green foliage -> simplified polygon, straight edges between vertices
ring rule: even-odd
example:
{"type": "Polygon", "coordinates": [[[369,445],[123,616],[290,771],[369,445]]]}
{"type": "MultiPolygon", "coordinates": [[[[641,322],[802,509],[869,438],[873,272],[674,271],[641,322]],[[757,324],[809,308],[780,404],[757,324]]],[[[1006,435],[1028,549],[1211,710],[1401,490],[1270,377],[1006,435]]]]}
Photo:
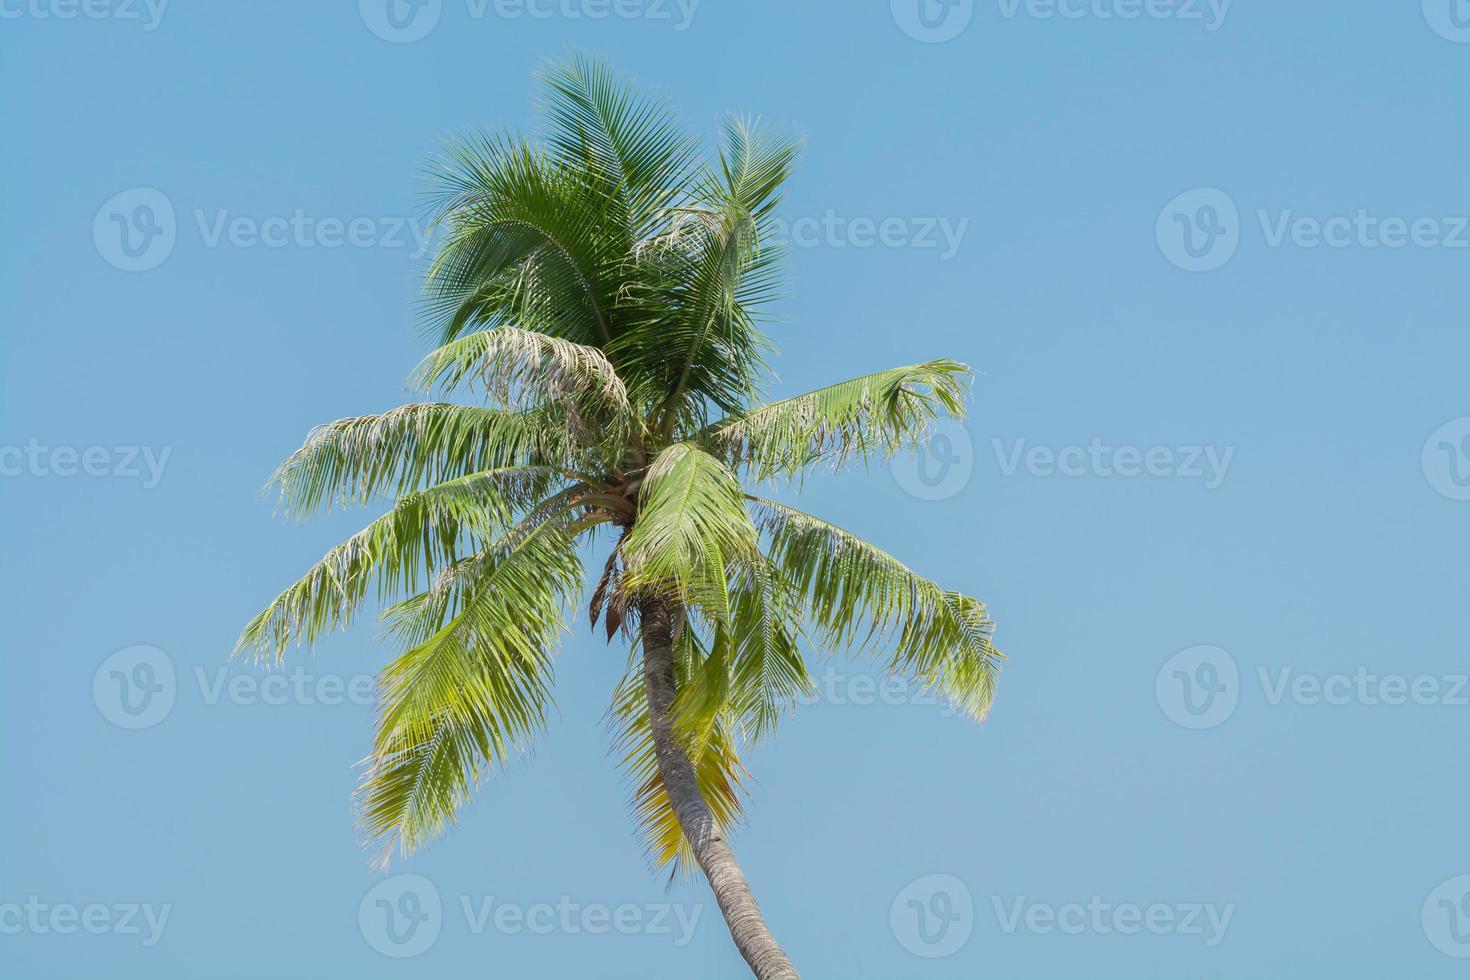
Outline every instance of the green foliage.
{"type": "Polygon", "coordinates": [[[391,500],[389,511],[325,556],[247,625],[239,649],[276,660],[294,643],[311,644],[374,600],[387,637],[403,650],[381,674],[377,733],[357,798],[362,827],[389,855],[421,848],[453,823],[484,775],[527,751],[551,707],[554,648],[585,583],[584,544],[604,524],[619,533],[591,595],[590,619],[632,637],[635,655],[612,703],[616,743],[632,782],[635,815],[655,863],[689,862],[655,759],[636,631],[638,604],[653,597],[673,608],[677,690],[673,722],[716,819],[727,828],[740,818],[743,746],[769,736],[811,688],[808,648],[883,650],[890,671],[919,679],[978,719],[990,708],[1000,661],[984,604],[934,585],[871,545],[810,515],[744,494],[740,478],[801,477],[813,467],[882,457],[917,444],[935,417],[962,416],[969,369],[946,359],[872,374],[768,405],[758,399],[767,378],[763,307],[779,292],[779,251],[770,244],[782,186],[798,154],[798,142],[751,120],[729,120],[712,162],[674,121],[665,103],[640,97],[600,62],[580,56],[543,70],[545,131],[535,140],[508,133],[471,135],[451,143],[433,169],[433,208],[443,242],[427,273],[423,302],[438,345],[413,374],[414,384],[484,397],[486,405],[430,403],[335,422],[315,430],[272,478],[287,515],[391,500]]]}

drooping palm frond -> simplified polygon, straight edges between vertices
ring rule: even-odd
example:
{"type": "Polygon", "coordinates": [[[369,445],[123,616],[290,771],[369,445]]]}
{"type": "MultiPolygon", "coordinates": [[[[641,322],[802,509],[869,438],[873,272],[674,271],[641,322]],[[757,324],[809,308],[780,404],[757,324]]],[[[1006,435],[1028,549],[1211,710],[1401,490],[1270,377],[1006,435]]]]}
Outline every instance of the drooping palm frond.
{"type": "Polygon", "coordinates": [[[309,645],[334,628],[346,628],[375,585],[379,598],[415,590],[441,567],[454,562],[467,546],[474,547],[511,524],[514,513],[536,502],[565,480],[558,471],[542,468],[513,467],[470,474],[403,497],[389,512],[332,550],[246,625],[237,649],[279,661],[292,641],[309,645]]]}
{"type": "Polygon", "coordinates": [[[279,489],[282,508],[289,516],[302,516],[319,509],[370,503],[375,497],[409,493],[480,471],[522,465],[569,467],[574,462],[565,437],[565,426],[558,413],[543,411],[514,412],[491,408],[444,403],[406,405],[382,414],[343,419],[312,430],[305,443],[276,470],[269,483],[279,489]]]}
{"type": "Polygon", "coordinates": [[[959,420],[965,415],[964,396],[971,373],[966,365],[943,359],[858,377],[799,396],[761,406],[709,426],[704,438],[732,463],[747,466],[756,479],[796,475],[813,464],[825,462],[836,468],[851,458],[866,461],[873,455],[887,456],[921,441],[927,428],[942,411],[959,420]]]}
{"type": "MultiPolygon", "coordinates": [[[[615,690],[609,719],[614,729],[614,748],[632,783],[632,805],[639,832],[653,867],[670,866],[674,875],[690,874],[697,866],[669,798],[656,757],[642,663],[635,640],[626,675],[615,690]]],[[[699,733],[684,732],[683,746],[694,768],[702,795],[719,827],[732,828],[740,818],[744,781],[747,775],[731,732],[720,718],[699,733]]],[[[695,630],[685,629],[675,642],[677,679],[682,688],[709,656],[695,630]]]]}
{"type": "Polygon", "coordinates": [[[503,326],[467,334],[431,352],[411,374],[410,384],[424,391],[439,383],[449,392],[468,381],[477,382],[482,390],[502,405],[525,410],[548,402],[597,403],[614,412],[626,413],[630,410],[625,386],[601,350],[524,329],[503,326]]]}
{"type": "Polygon", "coordinates": [[[726,570],[733,563],[747,558],[755,552],[756,535],[735,476],[716,459],[691,444],[678,443],[662,451],[645,473],[637,521],[621,548],[627,567],[626,588],[631,592],[651,592],[703,610],[710,618],[724,623],[730,617],[726,570]]]}
{"type": "Polygon", "coordinates": [[[581,564],[562,522],[547,521],[528,530],[518,529],[471,561],[473,586],[466,591],[463,609],[439,631],[392,662],[381,674],[378,731],[358,795],[360,821],[371,838],[385,841],[384,861],[394,847],[406,855],[443,832],[455,819],[483,768],[501,765],[526,749],[544,722],[550,697],[551,657],[558,634],[565,628],[564,611],[581,582],[581,564]]]}
{"type": "Polygon", "coordinates": [[[709,654],[680,691],[676,708],[676,722],[682,730],[698,736],[718,721],[725,723],[739,740],[754,743],[772,734],[783,715],[793,710],[801,697],[812,693],[812,683],[798,644],[803,632],[801,598],[769,560],[759,555],[736,566],[730,587],[731,616],[728,624],[714,624],[709,654]]]}
{"type": "Polygon", "coordinates": [[[908,674],[978,721],[989,712],[1003,655],[992,645],[993,624],[982,602],[944,589],[919,576],[885,552],[834,525],[800,511],[762,498],[749,497],[757,513],[756,522],[768,539],[770,559],[803,595],[809,618],[827,641],[836,647],[867,646],[881,640],[894,644],[889,669],[908,674]]]}

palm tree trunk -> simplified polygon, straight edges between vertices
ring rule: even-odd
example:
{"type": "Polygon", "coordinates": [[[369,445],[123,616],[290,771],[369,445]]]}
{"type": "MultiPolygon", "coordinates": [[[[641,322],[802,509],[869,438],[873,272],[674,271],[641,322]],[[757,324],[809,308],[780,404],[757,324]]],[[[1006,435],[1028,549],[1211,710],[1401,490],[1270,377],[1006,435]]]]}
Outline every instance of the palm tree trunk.
{"type": "Polygon", "coordinates": [[[673,731],[673,707],[677,689],[669,603],[651,599],[640,606],[645,681],[650,709],[650,722],[658,766],[678,822],[710,884],[736,946],[758,980],[799,980],[799,975],[767,927],[743,873],[699,789],[694,767],[673,731]]]}

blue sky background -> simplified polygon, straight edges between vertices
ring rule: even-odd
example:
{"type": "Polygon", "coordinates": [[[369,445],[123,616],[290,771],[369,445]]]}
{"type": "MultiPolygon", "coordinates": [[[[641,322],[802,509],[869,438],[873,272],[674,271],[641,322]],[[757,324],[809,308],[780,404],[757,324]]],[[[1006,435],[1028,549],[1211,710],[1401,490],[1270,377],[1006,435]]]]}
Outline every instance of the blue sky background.
{"type": "Polygon", "coordinates": [[[242,622],[364,516],[284,523],[257,490],[314,423],[395,406],[423,346],[415,329],[416,257],[397,220],[416,215],[422,162],[444,136],[484,125],[529,126],[535,64],[574,45],[606,55],[708,133],[726,110],[756,111],[809,137],[785,212],[807,220],[780,312],[777,395],[939,355],[978,366],[971,421],[923,463],[810,481],[802,505],[875,539],[918,570],[991,604],[1009,660],[992,719],[977,727],[916,698],[863,695],[875,664],[832,659],[828,693],[754,756],[749,820],[734,841],[774,928],[808,978],[1462,977],[1470,945],[1466,690],[1470,456],[1465,305],[1470,4],[1239,0],[1123,19],[1129,0],[1073,0],[1068,18],[998,0],[928,10],[946,41],[926,42],[913,4],[703,0],[693,9],[636,0],[595,21],[596,0],[530,8],[441,0],[432,31],[410,43],[375,35],[372,1],[215,3],[74,7],[61,0],[3,0],[0,47],[8,151],[0,155],[8,233],[0,238],[4,659],[0,698],[0,975],[31,978],[745,976],[702,882],[666,888],[642,863],[603,720],[625,652],[576,631],[559,661],[560,712],[531,763],[490,781],[453,835],[393,871],[424,876],[443,901],[437,939],[413,959],[380,955],[369,936],[378,884],[351,824],[352,766],[369,748],[371,708],[333,691],[386,661],[369,623],[298,659],[304,691],[262,704],[250,669],[225,664],[242,622]],[[472,928],[469,903],[704,906],[692,936],[472,928]],[[1106,914],[1071,934],[1044,928],[1045,908],[1105,904],[1231,909],[1225,932],[1118,935],[1106,914]],[[123,729],[105,660],[141,644],[118,663],[173,666],[172,708],[145,729],[123,729]],[[371,244],[333,246],[321,227],[277,247],[210,235],[223,217],[249,226],[301,215],[369,223],[371,244]],[[154,188],[174,211],[174,247],[131,273],[111,215],[143,221],[154,188]],[[1341,704],[1314,703],[1309,687],[1275,697],[1281,676],[1326,682],[1361,671],[1438,691],[1396,706],[1354,685],[1341,704]],[[1092,445],[1163,451],[1153,475],[1045,460],[1092,445]],[[95,935],[25,913],[25,904],[109,907],[95,935]],[[170,909],[156,944],[129,930],[114,905],[170,909]],[[1315,243],[1310,223],[1363,212],[1338,248],[1315,243]],[[1190,446],[1232,456],[1218,481],[1193,473],[1190,446]],[[1385,218],[1418,225],[1417,242],[1387,248],[1385,218]],[[1044,917],[1006,930],[1016,902],[1044,917]],[[156,481],[127,446],[165,460],[156,481]],[[890,221],[887,245],[852,220],[890,221]],[[95,449],[90,477],[62,451],[95,449]],[[927,227],[964,228],[954,250],[927,227]]]}

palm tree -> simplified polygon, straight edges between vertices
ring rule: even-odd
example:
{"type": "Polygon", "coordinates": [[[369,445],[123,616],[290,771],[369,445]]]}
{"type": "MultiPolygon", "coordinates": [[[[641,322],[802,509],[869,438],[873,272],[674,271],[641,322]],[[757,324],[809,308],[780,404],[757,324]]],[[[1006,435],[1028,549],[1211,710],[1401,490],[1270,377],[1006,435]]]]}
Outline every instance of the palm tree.
{"type": "Polygon", "coordinates": [[[389,635],[405,650],[381,672],[378,729],[357,796],[361,824],[388,856],[410,853],[446,830],[472,796],[480,775],[522,754],[543,725],[551,699],[553,651],[585,584],[585,544],[603,534],[610,544],[587,605],[592,626],[629,638],[629,669],[614,694],[610,716],[633,787],[633,807],[654,864],[704,871],[739,950],[757,978],[798,977],[762,917],[726,837],[741,813],[742,748],[765,738],[811,686],[803,647],[888,649],[886,669],[917,680],[979,720],[991,705],[999,658],[984,604],[921,578],[891,556],[828,522],[747,492],[744,485],[877,458],[916,444],[939,413],[961,416],[969,369],[947,359],[882,371],[782,401],[759,404],[768,347],[758,315],[778,285],[772,219],[798,144],[755,121],[728,120],[716,160],[708,163],[662,104],[637,96],[601,62],[579,56],[543,69],[545,136],[479,135],[452,143],[433,169],[433,213],[443,238],[427,273],[425,309],[439,344],[413,375],[420,388],[476,392],[481,402],[431,401],[317,427],[272,478],[290,515],[390,498],[391,509],[324,557],[246,626],[239,649],[280,662],[288,648],[349,624],[372,592],[389,635]]]}

